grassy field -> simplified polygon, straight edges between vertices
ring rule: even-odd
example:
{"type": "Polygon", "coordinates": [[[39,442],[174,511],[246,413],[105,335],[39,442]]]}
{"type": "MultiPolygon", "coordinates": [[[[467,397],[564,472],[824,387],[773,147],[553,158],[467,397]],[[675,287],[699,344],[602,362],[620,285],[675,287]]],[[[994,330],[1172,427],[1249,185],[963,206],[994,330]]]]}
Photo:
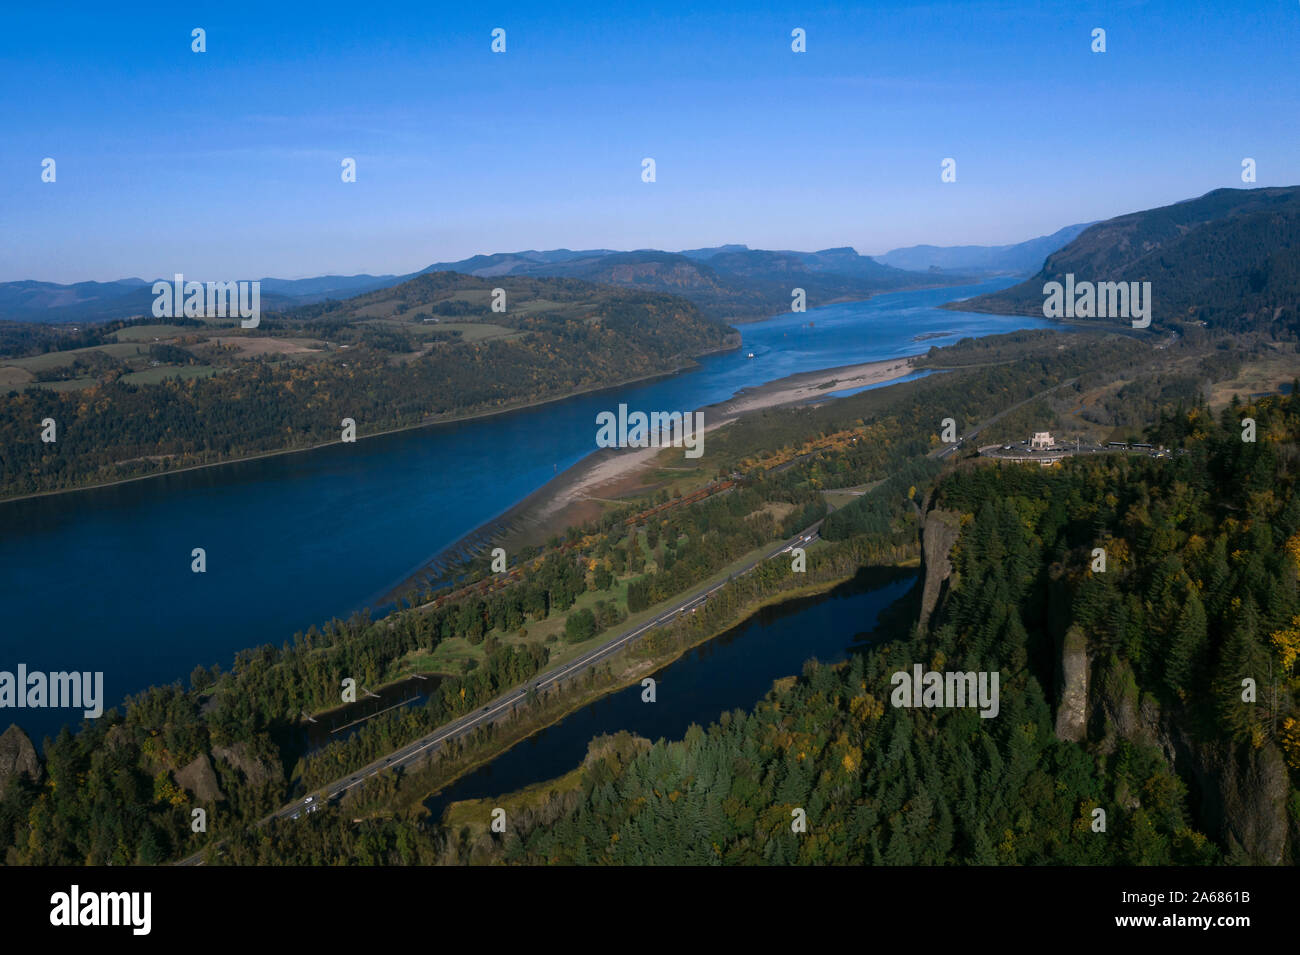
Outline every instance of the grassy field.
{"type": "Polygon", "coordinates": [[[1216,410],[1228,404],[1234,394],[1247,401],[1252,395],[1279,392],[1283,385],[1289,385],[1296,377],[1300,377],[1300,355],[1280,352],[1276,354],[1255,356],[1243,366],[1240,373],[1231,380],[1217,383],[1212,388],[1209,402],[1212,409],[1216,410]]]}
{"type": "Polygon", "coordinates": [[[466,323],[441,322],[437,323],[428,323],[433,329],[443,331],[461,331],[461,341],[474,342],[516,337],[523,333],[504,326],[487,323],[466,323]]]}
{"type": "Polygon", "coordinates": [[[128,359],[147,354],[147,346],[131,342],[95,346],[58,352],[51,352],[23,358],[5,360],[5,366],[19,368],[34,372],[72,365],[76,359],[93,352],[100,352],[116,358],[128,359]]]}
{"type": "MultiPolygon", "coordinates": [[[[545,643],[550,649],[549,670],[562,665],[601,645],[613,636],[646,623],[683,598],[684,594],[670,598],[636,614],[580,643],[570,643],[564,639],[564,628],[569,616],[579,610],[592,607],[601,599],[626,609],[628,583],[640,574],[620,578],[607,592],[588,591],[579,596],[572,608],[563,613],[555,613],[541,621],[530,621],[525,625],[523,637],[517,631],[506,633],[499,630],[490,631],[477,646],[460,636],[444,640],[431,652],[420,651],[409,653],[396,663],[385,677],[385,683],[395,682],[413,673],[454,675],[464,672],[464,665],[471,661],[478,666],[485,658],[486,637],[494,637],[503,644],[545,643]]],[[[747,553],[697,585],[691,592],[721,583],[768,550],[771,544],[747,553]]],[[[819,540],[808,546],[810,550],[822,545],[819,540]]]]}
{"type": "MultiPolygon", "coordinates": [[[[525,634],[522,638],[517,630],[507,633],[496,628],[485,635],[484,642],[474,645],[462,636],[444,640],[430,653],[423,652],[408,654],[401,662],[399,672],[391,678],[399,679],[401,674],[412,670],[423,673],[460,674],[466,661],[482,662],[485,658],[485,642],[488,636],[494,637],[503,644],[518,645],[530,643],[544,643],[552,636],[550,666],[558,665],[576,657],[598,643],[602,634],[598,634],[579,644],[571,644],[564,640],[565,624],[570,615],[580,609],[593,608],[598,600],[613,601],[625,607],[628,581],[636,578],[630,577],[619,581],[608,591],[598,592],[587,591],[579,596],[568,612],[552,614],[542,621],[530,621],[524,626],[525,634]]],[[[607,637],[614,630],[621,630],[626,625],[619,625],[603,633],[607,637]]]]}
{"type": "Polygon", "coordinates": [[[0,388],[11,388],[24,386],[33,380],[31,373],[25,369],[11,366],[2,366],[0,370],[0,388]]]}
{"type": "Polygon", "coordinates": [[[41,388],[59,392],[67,392],[81,390],[96,384],[96,380],[88,378],[79,378],[70,380],[46,382],[34,382],[27,386],[41,388]]]}
{"type": "Polygon", "coordinates": [[[192,366],[159,366],[123,375],[121,381],[134,384],[156,384],[170,378],[178,378],[183,380],[206,377],[219,373],[222,369],[208,365],[196,365],[192,366]]]}
{"type": "Polygon", "coordinates": [[[156,340],[162,341],[189,334],[194,334],[202,329],[165,324],[132,326],[118,330],[115,336],[118,343],[137,342],[152,343],[156,340]]]}
{"type": "Polygon", "coordinates": [[[551,795],[576,790],[582,785],[584,766],[580,765],[559,778],[544,781],[503,796],[455,802],[448,806],[443,818],[444,823],[450,831],[457,832],[463,827],[468,827],[474,835],[487,832],[491,823],[492,811],[498,808],[505,810],[507,818],[516,813],[529,809],[535,809],[546,803],[551,795]]]}
{"type": "Polygon", "coordinates": [[[855,487],[824,490],[821,494],[831,507],[838,509],[850,504],[867,491],[882,482],[874,482],[872,483],[855,487]]]}

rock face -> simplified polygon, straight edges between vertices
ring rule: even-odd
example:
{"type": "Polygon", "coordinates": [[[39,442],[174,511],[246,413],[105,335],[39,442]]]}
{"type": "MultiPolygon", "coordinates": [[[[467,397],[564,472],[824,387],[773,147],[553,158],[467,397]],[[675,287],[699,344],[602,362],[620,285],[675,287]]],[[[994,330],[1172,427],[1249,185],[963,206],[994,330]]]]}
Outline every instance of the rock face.
{"type": "Polygon", "coordinates": [[[1060,663],[1060,699],[1056,716],[1055,734],[1061,741],[1085,742],[1088,706],[1088,670],[1087,641],[1081,629],[1074,625],[1066,632],[1063,641],[1060,663]]]}
{"type": "Polygon", "coordinates": [[[1090,705],[1087,735],[1103,754],[1112,754],[1121,738],[1140,746],[1155,746],[1163,751],[1167,760],[1172,763],[1175,757],[1172,745],[1161,729],[1162,714],[1157,703],[1140,692],[1133,669],[1127,661],[1113,655],[1094,662],[1089,697],[1090,705]]]}
{"type": "Polygon", "coordinates": [[[176,782],[201,802],[211,803],[223,800],[225,798],[219,787],[218,781],[212,765],[205,753],[201,753],[185,767],[175,773],[176,782]]]}
{"type": "Polygon", "coordinates": [[[4,791],[10,780],[21,775],[26,775],[34,782],[40,782],[43,778],[43,770],[31,740],[24,731],[15,724],[11,724],[0,737],[0,794],[4,791]]]}
{"type": "Polygon", "coordinates": [[[249,744],[242,742],[238,742],[225,747],[213,747],[212,755],[242,773],[249,784],[255,786],[268,782],[280,784],[284,782],[284,770],[278,763],[259,759],[249,744]]]}
{"type": "Polygon", "coordinates": [[[938,602],[944,585],[953,573],[949,555],[960,534],[960,517],[957,513],[934,508],[926,515],[922,539],[922,560],[924,568],[924,580],[919,624],[923,627],[928,627],[929,620],[938,602]]]}
{"type": "MultiPolygon", "coordinates": [[[[1151,698],[1140,693],[1130,664],[1112,657],[1097,663],[1089,697],[1088,736],[1102,753],[1112,753],[1120,738],[1138,745],[1156,747],[1196,794],[1198,827],[1222,844],[1231,862],[1259,865],[1276,865],[1288,863],[1289,824],[1286,803],[1288,779],[1282,756],[1272,744],[1256,748],[1223,740],[1205,741],[1196,739],[1184,728],[1193,721],[1177,707],[1163,709],[1151,698]]],[[[1057,718],[1057,735],[1061,735],[1063,700],[1057,718]]]]}
{"type": "Polygon", "coordinates": [[[1287,863],[1288,823],[1286,804],[1288,778],[1283,759],[1276,747],[1267,745],[1257,749],[1248,745],[1225,742],[1195,743],[1180,732],[1175,732],[1177,750],[1183,766],[1188,767],[1202,801],[1202,815],[1208,832],[1217,836],[1226,850],[1229,861],[1255,865],[1278,865],[1287,863]]]}

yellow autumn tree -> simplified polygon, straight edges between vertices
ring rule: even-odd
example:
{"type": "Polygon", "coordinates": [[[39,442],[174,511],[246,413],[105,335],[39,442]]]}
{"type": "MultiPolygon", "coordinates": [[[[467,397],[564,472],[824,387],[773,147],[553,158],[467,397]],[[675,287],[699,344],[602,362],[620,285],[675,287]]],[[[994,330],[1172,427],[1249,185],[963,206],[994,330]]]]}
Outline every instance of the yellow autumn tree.
{"type": "Polygon", "coordinates": [[[1287,762],[1291,768],[1300,770],[1300,720],[1290,717],[1283,719],[1281,730],[1279,734],[1279,741],[1287,762]]]}
{"type": "Polygon", "coordinates": [[[1297,533],[1288,538],[1284,545],[1284,549],[1286,553],[1300,569],[1300,532],[1297,533]]]}
{"type": "Polygon", "coordinates": [[[163,770],[154,777],[154,801],[159,802],[166,802],[173,806],[180,806],[187,803],[186,793],[173,783],[167,771],[163,770]]]}
{"type": "Polygon", "coordinates": [[[1283,672],[1289,674],[1292,670],[1298,657],[1300,657],[1300,616],[1295,616],[1288,627],[1273,633],[1270,638],[1272,645],[1277,651],[1283,672]]]}

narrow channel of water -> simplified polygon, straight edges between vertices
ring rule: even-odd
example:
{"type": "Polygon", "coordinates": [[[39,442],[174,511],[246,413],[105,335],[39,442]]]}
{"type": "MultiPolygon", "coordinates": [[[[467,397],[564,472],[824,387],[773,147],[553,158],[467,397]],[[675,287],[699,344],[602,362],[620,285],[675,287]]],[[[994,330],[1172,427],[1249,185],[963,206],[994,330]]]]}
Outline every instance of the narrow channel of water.
{"type": "Polygon", "coordinates": [[[918,580],[915,570],[870,570],[822,595],[798,598],[759,610],[755,615],[652,674],[657,683],[655,703],[644,703],[639,683],[599,699],[523,741],[489,763],[464,776],[423,803],[438,821],[450,802],[500,795],[565,774],[584,760],[590,739],[598,735],[626,730],[653,740],[681,738],[693,722],[705,727],[727,710],[752,708],[779,678],[801,673],[804,662],[812,657],[824,663],[840,662],[871,633],[881,612],[906,594],[918,580]]]}
{"type": "MultiPolygon", "coordinates": [[[[939,309],[943,302],[1007,286],[1015,280],[1004,278],[972,286],[893,293],[741,326],[742,349],[701,359],[695,371],[580,396],[510,414],[385,435],[299,454],[274,456],[104,488],[0,504],[0,670],[102,672],[105,708],[144,688],[186,679],[197,664],[227,666],[235,651],[264,643],[279,646],[298,630],[381,603],[388,592],[445,547],[509,508],[594,450],[595,414],[624,402],[637,409],[694,409],[729,398],[741,390],[797,373],[918,353],[959,339],[1051,325],[1041,318],[982,315],[939,309]],[[192,549],[206,550],[206,573],[192,573],[192,549]]],[[[36,740],[82,718],[77,710],[24,710],[19,722],[36,740]]]]}

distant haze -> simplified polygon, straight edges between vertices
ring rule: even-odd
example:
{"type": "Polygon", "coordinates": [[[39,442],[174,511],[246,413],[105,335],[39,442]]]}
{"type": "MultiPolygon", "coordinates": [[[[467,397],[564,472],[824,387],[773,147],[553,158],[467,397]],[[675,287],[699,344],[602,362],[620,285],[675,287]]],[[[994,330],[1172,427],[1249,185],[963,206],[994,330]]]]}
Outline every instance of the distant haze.
{"type": "MultiPolygon", "coordinates": [[[[1009,272],[1002,263],[1025,258],[1008,249],[982,250],[972,246],[962,251],[967,260],[1000,263],[988,268],[899,269],[845,247],[811,251],[751,249],[740,243],[675,253],[657,250],[530,250],[479,255],[456,261],[434,263],[410,275],[334,275],[292,280],[260,277],[261,302],[267,310],[280,311],[331,299],[340,300],[391,287],[427,272],[456,272],[486,279],[513,277],[561,277],[685,296],[710,316],[725,321],[744,321],[765,318],[790,308],[792,288],[803,289],[808,307],[865,299],[884,291],[962,284],[978,274],[1009,272]]],[[[70,324],[136,317],[152,313],[153,279],[128,278],[110,282],[60,284],[27,280],[0,284],[0,320],[70,324]]],[[[1068,240],[1066,231],[1025,244],[1051,252],[1068,240]]],[[[184,276],[188,281],[202,281],[213,277],[199,273],[184,276]]]]}
{"type": "Polygon", "coordinates": [[[902,269],[917,270],[936,269],[958,271],[972,271],[1017,274],[1032,274],[1041,268],[1046,257],[1071,241],[1092,223],[1083,223],[1065,227],[1052,234],[1010,245],[996,246],[963,246],[941,247],[930,245],[921,245],[898,249],[874,257],[876,261],[902,269]]]}

